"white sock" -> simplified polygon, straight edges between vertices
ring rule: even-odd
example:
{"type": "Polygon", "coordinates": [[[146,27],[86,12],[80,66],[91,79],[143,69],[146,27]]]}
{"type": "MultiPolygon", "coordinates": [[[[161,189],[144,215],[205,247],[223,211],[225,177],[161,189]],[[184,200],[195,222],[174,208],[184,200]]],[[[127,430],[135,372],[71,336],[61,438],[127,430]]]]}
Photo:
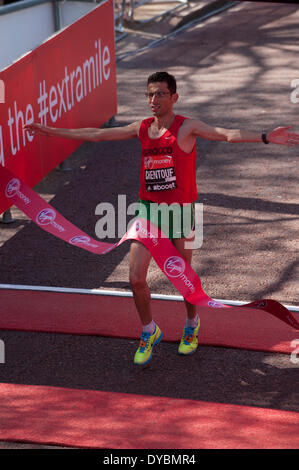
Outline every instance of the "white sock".
{"type": "Polygon", "coordinates": [[[198,322],[198,314],[196,314],[196,315],[193,319],[189,319],[187,316],[186,320],[186,326],[189,327],[196,327],[198,322]]]}
{"type": "Polygon", "coordinates": [[[155,331],[156,325],[154,321],[152,320],[149,324],[145,325],[142,326],[142,331],[145,332],[150,333],[150,335],[154,335],[153,334],[155,331]]]}

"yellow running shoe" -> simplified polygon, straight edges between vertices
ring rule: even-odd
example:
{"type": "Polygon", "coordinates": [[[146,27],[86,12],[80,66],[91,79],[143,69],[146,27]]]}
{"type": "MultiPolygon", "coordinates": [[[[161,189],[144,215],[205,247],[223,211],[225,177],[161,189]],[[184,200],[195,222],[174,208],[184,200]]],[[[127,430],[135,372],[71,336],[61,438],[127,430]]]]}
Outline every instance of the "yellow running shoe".
{"type": "Polygon", "coordinates": [[[198,335],[200,327],[200,320],[198,317],[198,322],[196,327],[191,327],[185,326],[183,332],[183,333],[180,344],[178,350],[179,354],[186,355],[192,354],[196,351],[198,344],[198,335]]]}
{"type": "Polygon", "coordinates": [[[150,333],[143,332],[141,336],[140,341],[139,347],[135,354],[134,363],[140,365],[144,365],[148,363],[151,359],[152,355],[153,346],[158,344],[161,340],[163,338],[163,334],[157,324],[153,335],[148,334],[150,333]]]}

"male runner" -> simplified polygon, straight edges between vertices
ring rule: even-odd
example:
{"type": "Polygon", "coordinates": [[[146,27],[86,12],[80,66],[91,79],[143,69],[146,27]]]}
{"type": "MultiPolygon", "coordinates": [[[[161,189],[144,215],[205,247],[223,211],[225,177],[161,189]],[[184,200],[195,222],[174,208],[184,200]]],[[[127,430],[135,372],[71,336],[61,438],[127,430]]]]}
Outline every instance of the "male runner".
{"type": "MultiPolygon", "coordinates": [[[[95,128],[65,129],[54,128],[35,123],[25,126],[26,131],[43,135],[69,138],[96,142],[140,138],[142,149],[139,199],[139,215],[149,217],[150,209],[154,203],[177,203],[182,207],[190,207],[190,214],[193,215],[194,202],[198,198],[196,184],[196,138],[200,137],[204,139],[234,143],[240,142],[273,143],[292,147],[299,142],[299,135],[289,132],[290,127],[279,127],[268,133],[243,130],[214,127],[199,120],[176,115],[173,108],[178,99],[175,78],[166,72],[156,72],[148,78],[146,95],[153,117],[123,127],[99,129],[95,128]],[[164,171],[146,171],[150,169],[163,169],[164,171]]],[[[130,269],[129,278],[136,306],[142,325],[142,332],[139,346],[134,357],[135,364],[145,365],[151,359],[153,346],[159,343],[163,336],[159,327],[153,320],[150,301],[150,292],[146,280],[151,254],[143,244],[133,240],[130,249],[130,269]]],[[[186,301],[187,318],[178,351],[184,355],[189,355],[197,350],[200,323],[195,306],[186,301]]],[[[190,240],[190,234],[183,231],[174,233],[171,227],[169,237],[183,258],[190,264],[192,257],[192,249],[186,248],[185,242],[190,240]]]]}

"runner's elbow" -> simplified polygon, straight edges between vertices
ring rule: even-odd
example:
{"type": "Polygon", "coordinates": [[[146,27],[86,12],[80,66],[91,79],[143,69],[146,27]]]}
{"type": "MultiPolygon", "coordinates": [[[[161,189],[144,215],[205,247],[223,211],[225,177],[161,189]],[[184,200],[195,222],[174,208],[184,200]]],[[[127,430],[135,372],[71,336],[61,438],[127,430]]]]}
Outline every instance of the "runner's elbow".
{"type": "Polygon", "coordinates": [[[238,131],[234,130],[231,130],[227,132],[225,138],[226,136],[226,141],[229,143],[236,143],[240,141],[240,136],[238,131]]]}
{"type": "Polygon", "coordinates": [[[93,142],[98,142],[104,139],[102,138],[101,134],[100,129],[97,129],[93,132],[92,133],[90,137],[90,140],[93,142]]]}

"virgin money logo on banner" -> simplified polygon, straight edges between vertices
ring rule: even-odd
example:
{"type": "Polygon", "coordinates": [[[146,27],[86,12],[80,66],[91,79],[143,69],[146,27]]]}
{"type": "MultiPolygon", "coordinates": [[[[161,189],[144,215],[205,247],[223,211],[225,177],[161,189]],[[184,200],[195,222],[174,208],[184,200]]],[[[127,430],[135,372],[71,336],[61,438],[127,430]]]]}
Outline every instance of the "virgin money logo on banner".
{"type": "Polygon", "coordinates": [[[14,197],[16,196],[20,198],[26,205],[30,203],[31,202],[28,196],[27,196],[22,192],[20,190],[21,184],[19,179],[18,178],[14,178],[10,180],[6,186],[5,192],[5,196],[9,199],[14,197]]]}
{"type": "Polygon", "coordinates": [[[56,217],[56,213],[54,210],[47,208],[41,211],[40,211],[36,218],[36,220],[37,224],[42,225],[47,225],[54,221],[56,217]]]}
{"type": "Polygon", "coordinates": [[[178,277],[185,272],[185,263],[183,259],[179,257],[173,256],[172,256],[165,261],[164,266],[164,270],[167,275],[171,277],[178,277]]]}
{"type": "Polygon", "coordinates": [[[185,262],[182,257],[175,256],[171,256],[165,261],[164,266],[164,271],[166,275],[172,278],[177,278],[189,289],[191,293],[195,292],[195,287],[193,281],[185,273],[185,269],[186,267],[185,262]]]}
{"type": "Polygon", "coordinates": [[[46,226],[51,225],[57,230],[60,232],[64,232],[67,230],[55,221],[56,217],[56,213],[54,209],[48,208],[46,208],[41,211],[40,211],[36,217],[36,223],[41,226],[46,226]]]}
{"type": "MultiPolygon", "coordinates": [[[[148,228],[144,227],[140,220],[139,220],[135,222],[135,231],[138,232],[138,233],[141,238],[149,238],[156,247],[158,244],[157,234],[152,233],[152,231],[147,229],[148,228]]],[[[153,226],[153,229],[157,229],[157,228],[153,226]]]]}
{"type": "Polygon", "coordinates": [[[76,236],[70,239],[70,243],[73,244],[86,244],[90,242],[90,237],[82,235],[78,235],[80,236],[76,236]]]}
{"type": "Polygon", "coordinates": [[[223,305],[213,300],[211,301],[209,301],[208,304],[210,307],[217,308],[223,308],[223,305]]]}
{"type": "Polygon", "coordinates": [[[98,245],[93,243],[91,243],[91,238],[85,235],[77,235],[79,236],[72,237],[69,241],[71,244],[76,245],[86,245],[92,247],[97,248],[98,245]]]}
{"type": "Polygon", "coordinates": [[[261,301],[259,301],[254,304],[254,307],[258,308],[262,308],[266,307],[267,303],[266,300],[264,300],[260,302],[261,301]]]}
{"type": "Polygon", "coordinates": [[[6,187],[5,192],[6,197],[9,198],[10,198],[16,195],[20,189],[20,180],[16,178],[12,178],[14,179],[10,180],[6,187]]]}

